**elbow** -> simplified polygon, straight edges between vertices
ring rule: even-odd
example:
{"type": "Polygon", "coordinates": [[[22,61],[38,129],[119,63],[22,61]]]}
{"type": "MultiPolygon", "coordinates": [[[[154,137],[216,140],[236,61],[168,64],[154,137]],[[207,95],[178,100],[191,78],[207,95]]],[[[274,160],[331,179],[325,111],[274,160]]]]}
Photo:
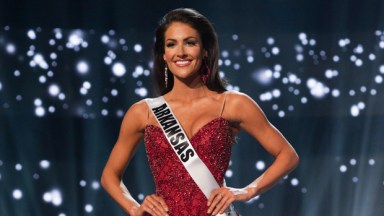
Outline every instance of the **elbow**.
{"type": "Polygon", "coordinates": [[[282,154],[281,154],[286,167],[287,171],[290,172],[294,170],[299,164],[300,163],[300,159],[294,148],[290,147],[291,148],[286,148],[283,152],[282,150],[282,154]]]}
{"type": "Polygon", "coordinates": [[[111,169],[107,167],[104,169],[100,178],[100,182],[102,187],[108,192],[110,188],[117,184],[119,184],[121,180],[119,177],[119,175],[117,174],[111,169]]]}
{"type": "Polygon", "coordinates": [[[296,168],[299,164],[300,163],[300,159],[298,155],[294,150],[291,157],[292,170],[296,168]]]}
{"type": "Polygon", "coordinates": [[[100,178],[100,182],[103,188],[106,188],[107,184],[107,175],[105,169],[102,173],[102,174],[100,178]]]}

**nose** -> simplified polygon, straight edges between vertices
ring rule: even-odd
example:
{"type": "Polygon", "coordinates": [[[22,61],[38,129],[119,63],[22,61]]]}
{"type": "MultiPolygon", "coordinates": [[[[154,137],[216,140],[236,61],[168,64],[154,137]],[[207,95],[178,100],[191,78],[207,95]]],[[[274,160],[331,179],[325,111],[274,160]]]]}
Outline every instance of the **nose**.
{"type": "Polygon", "coordinates": [[[181,58],[185,58],[187,55],[185,52],[184,46],[179,46],[177,50],[177,57],[181,58]]]}

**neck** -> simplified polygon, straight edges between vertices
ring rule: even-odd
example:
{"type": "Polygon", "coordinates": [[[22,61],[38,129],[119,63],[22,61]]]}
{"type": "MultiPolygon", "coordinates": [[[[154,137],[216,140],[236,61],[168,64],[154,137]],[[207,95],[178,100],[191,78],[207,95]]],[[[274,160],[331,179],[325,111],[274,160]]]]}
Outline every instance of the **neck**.
{"type": "Polygon", "coordinates": [[[200,77],[196,77],[198,78],[189,82],[176,79],[174,79],[174,84],[172,89],[168,94],[169,99],[174,100],[184,101],[186,102],[191,101],[195,99],[207,96],[208,89],[207,88],[203,82],[201,81],[200,77]]]}

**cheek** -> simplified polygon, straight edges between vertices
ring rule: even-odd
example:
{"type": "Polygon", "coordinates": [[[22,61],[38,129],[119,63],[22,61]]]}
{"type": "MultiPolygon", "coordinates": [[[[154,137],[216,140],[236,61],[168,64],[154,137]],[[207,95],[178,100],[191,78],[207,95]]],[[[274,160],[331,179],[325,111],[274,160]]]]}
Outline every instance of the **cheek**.
{"type": "Polygon", "coordinates": [[[173,53],[172,49],[170,49],[166,47],[164,49],[163,57],[169,59],[173,54],[173,53]]]}
{"type": "Polygon", "coordinates": [[[165,54],[164,52],[163,58],[166,62],[167,61],[171,60],[171,55],[170,54],[166,52],[165,54]]]}
{"type": "Polygon", "coordinates": [[[164,54],[163,53],[164,58],[168,60],[169,61],[171,61],[177,54],[177,50],[173,49],[165,49],[164,54]]]}

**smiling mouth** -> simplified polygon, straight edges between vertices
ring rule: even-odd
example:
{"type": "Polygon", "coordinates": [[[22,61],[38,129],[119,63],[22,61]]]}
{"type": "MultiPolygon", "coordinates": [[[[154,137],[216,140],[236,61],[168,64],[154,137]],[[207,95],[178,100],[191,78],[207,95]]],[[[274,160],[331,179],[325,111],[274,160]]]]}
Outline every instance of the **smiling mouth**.
{"type": "Polygon", "coordinates": [[[178,66],[186,66],[187,65],[192,61],[188,60],[179,60],[181,61],[177,61],[174,63],[178,66]]]}

